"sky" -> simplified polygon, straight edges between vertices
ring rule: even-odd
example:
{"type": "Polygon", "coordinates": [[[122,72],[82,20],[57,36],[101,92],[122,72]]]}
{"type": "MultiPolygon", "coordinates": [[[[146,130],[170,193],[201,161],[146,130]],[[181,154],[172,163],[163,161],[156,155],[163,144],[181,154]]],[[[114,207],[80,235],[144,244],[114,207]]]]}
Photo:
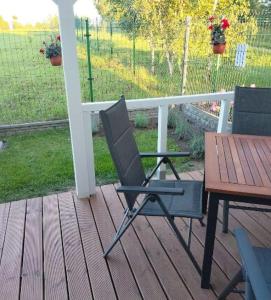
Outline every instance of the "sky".
{"type": "MultiPolygon", "coordinates": [[[[32,23],[39,22],[45,20],[48,16],[57,15],[57,7],[55,3],[51,0],[0,0],[0,14],[6,21],[10,21],[12,16],[17,16],[19,22],[24,23],[32,23]]],[[[74,10],[76,15],[81,16],[85,16],[90,18],[94,20],[99,16],[92,0],[77,0],[74,6],[74,10]]]]}

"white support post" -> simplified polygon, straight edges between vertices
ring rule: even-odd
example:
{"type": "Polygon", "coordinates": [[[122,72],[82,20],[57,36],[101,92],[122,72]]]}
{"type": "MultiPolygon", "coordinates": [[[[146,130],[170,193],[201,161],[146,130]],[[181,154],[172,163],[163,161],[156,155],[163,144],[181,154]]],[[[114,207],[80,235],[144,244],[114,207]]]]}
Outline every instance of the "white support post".
{"type": "Polygon", "coordinates": [[[222,133],[227,132],[228,120],[229,110],[230,106],[230,102],[226,100],[222,100],[221,102],[221,106],[218,123],[217,130],[218,133],[222,133]]]}
{"type": "Polygon", "coordinates": [[[89,175],[91,180],[89,180],[89,185],[91,193],[92,194],[96,193],[95,192],[96,187],[95,170],[94,156],[93,141],[93,126],[92,121],[93,117],[94,117],[92,113],[84,111],[83,113],[84,133],[84,138],[86,142],[85,144],[87,156],[86,158],[87,160],[87,164],[89,167],[89,175]]]}
{"type": "MultiPolygon", "coordinates": [[[[160,105],[158,108],[158,137],[157,148],[157,152],[163,152],[167,151],[167,134],[168,114],[168,105],[160,105]]],[[[157,175],[158,179],[164,179],[166,174],[166,167],[163,163],[158,170],[157,175]]],[[[159,162],[161,158],[157,158],[157,162],[159,162]]]]}
{"type": "Polygon", "coordinates": [[[95,177],[93,177],[93,156],[89,157],[89,145],[92,141],[89,134],[85,132],[82,108],[81,103],[80,80],[76,49],[76,41],[73,6],[76,0],[52,0],[57,4],[58,8],[63,61],[65,84],[67,103],[70,127],[72,148],[74,168],[76,188],[76,191],[79,198],[87,197],[95,193],[95,177]]]}

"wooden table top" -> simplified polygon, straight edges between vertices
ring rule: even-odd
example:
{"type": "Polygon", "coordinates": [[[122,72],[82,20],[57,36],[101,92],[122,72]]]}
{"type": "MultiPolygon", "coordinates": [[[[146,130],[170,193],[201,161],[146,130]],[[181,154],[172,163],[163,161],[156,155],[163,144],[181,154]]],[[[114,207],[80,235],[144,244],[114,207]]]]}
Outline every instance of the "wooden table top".
{"type": "Polygon", "coordinates": [[[205,186],[207,191],[228,194],[232,194],[265,198],[271,198],[271,137],[233,134],[222,134],[210,132],[205,134],[205,186]]]}

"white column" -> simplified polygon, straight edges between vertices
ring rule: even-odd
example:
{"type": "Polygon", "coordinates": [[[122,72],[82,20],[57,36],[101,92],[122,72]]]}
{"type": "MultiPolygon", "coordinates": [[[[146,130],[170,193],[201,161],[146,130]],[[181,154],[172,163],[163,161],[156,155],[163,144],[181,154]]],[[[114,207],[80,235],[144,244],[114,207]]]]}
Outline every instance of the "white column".
{"type": "Polygon", "coordinates": [[[228,118],[229,114],[230,102],[231,101],[223,100],[221,102],[221,107],[220,111],[218,124],[217,128],[217,132],[220,133],[227,132],[228,118]]]}
{"type": "MultiPolygon", "coordinates": [[[[167,134],[168,114],[168,105],[160,105],[158,108],[158,137],[157,148],[157,152],[166,152],[167,150],[167,134]]],[[[157,175],[158,179],[164,179],[166,174],[166,167],[163,163],[158,170],[157,175]]],[[[161,158],[157,158],[157,162],[159,162],[161,158]]]]}
{"type": "Polygon", "coordinates": [[[89,148],[89,144],[93,141],[87,139],[88,135],[85,133],[82,109],[81,102],[80,81],[79,69],[78,65],[76,49],[75,22],[73,8],[73,6],[76,0],[52,0],[58,5],[59,20],[62,50],[66,94],[70,127],[72,147],[74,170],[75,175],[76,191],[79,198],[87,197],[90,195],[95,193],[95,177],[93,177],[93,159],[89,157],[89,153],[87,151],[89,148]]]}

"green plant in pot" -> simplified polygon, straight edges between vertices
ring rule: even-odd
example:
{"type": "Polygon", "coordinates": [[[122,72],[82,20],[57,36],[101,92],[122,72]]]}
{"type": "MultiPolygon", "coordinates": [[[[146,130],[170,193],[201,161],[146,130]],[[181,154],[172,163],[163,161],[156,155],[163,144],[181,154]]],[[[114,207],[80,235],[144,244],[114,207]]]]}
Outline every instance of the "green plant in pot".
{"type": "Polygon", "coordinates": [[[208,29],[211,30],[211,43],[213,46],[213,53],[216,54],[223,54],[225,50],[226,44],[225,30],[230,26],[229,22],[226,18],[222,18],[219,22],[215,22],[216,19],[218,19],[214,16],[211,16],[209,19],[210,25],[209,23],[208,29]]]}
{"type": "Polygon", "coordinates": [[[52,65],[55,66],[60,66],[62,63],[62,57],[61,46],[60,35],[58,35],[55,37],[51,36],[51,39],[49,43],[43,41],[44,48],[42,48],[40,49],[40,53],[45,54],[45,57],[49,59],[50,59],[52,65]]]}

